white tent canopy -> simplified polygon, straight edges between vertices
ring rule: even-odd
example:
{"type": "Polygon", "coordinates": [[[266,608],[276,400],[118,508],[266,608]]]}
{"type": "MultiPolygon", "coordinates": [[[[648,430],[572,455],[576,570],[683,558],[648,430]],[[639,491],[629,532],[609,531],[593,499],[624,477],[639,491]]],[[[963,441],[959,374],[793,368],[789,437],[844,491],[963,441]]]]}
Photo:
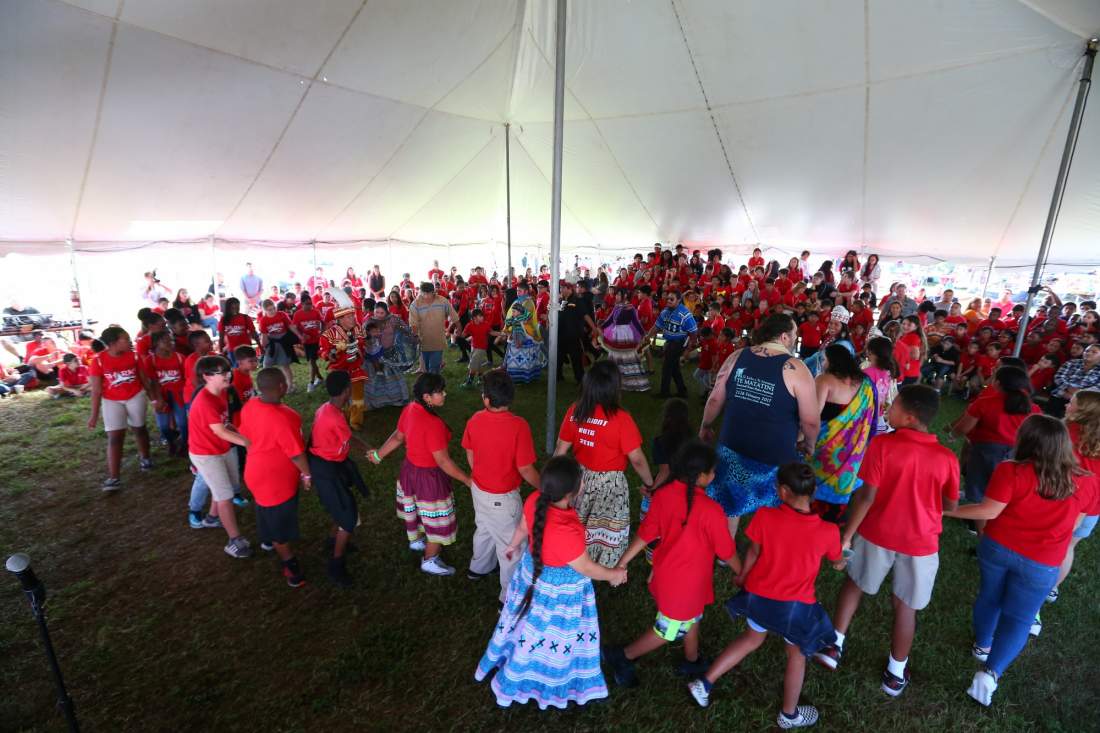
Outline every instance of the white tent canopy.
{"type": "MultiPolygon", "coordinates": [[[[554,2],[540,0],[0,0],[0,251],[50,251],[71,238],[81,250],[154,240],[399,241],[439,244],[499,243],[506,239],[504,137],[510,124],[512,235],[517,247],[549,243],[554,2]]],[[[1100,1],[1079,0],[573,0],[568,24],[562,242],[565,247],[641,248],[654,241],[827,252],[856,248],[891,255],[1016,264],[1035,260],[1063,144],[1086,39],[1100,31],[1100,1]]],[[[1100,104],[1088,108],[1050,260],[1078,264],[1100,263],[1100,104]]]]}

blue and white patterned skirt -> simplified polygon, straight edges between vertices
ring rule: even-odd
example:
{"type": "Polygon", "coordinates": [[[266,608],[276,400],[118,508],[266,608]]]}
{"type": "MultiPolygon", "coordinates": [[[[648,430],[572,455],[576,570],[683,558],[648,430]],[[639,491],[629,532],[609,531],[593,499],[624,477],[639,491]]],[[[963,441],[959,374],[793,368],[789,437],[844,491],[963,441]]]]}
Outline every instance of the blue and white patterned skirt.
{"type": "Polygon", "coordinates": [[[504,360],[504,367],[511,378],[517,383],[528,383],[538,380],[546,363],[546,356],[543,352],[540,344],[532,339],[527,338],[522,345],[517,345],[514,340],[509,340],[504,360]]]}
{"type": "Polygon", "coordinates": [[[762,507],[778,507],[780,503],[777,491],[776,482],[778,467],[762,463],[743,456],[722,445],[717,445],[717,460],[715,480],[707,487],[706,492],[709,497],[719,502],[728,517],[741,516],[751,513],[762,507]]]}
{"type": "Polygon", "coordinates": [[[516,618],[533,575],[533,563],[529,552],[525,552],[510,583],[505,604],[486,650],[475,671],[475,679],[480,682],[495,671],[491,684],[498,705],[506,708],[514,702],[522,704],[533,701],[542,709],[549,707],[566,708],[571,701],[582,705],[592,700],[606,698],[608,691],[600,666],[600,636],[594,589],[591,580],[569,567],[544,567],[534,591],[531,606],[521,619],[516,618]]]}

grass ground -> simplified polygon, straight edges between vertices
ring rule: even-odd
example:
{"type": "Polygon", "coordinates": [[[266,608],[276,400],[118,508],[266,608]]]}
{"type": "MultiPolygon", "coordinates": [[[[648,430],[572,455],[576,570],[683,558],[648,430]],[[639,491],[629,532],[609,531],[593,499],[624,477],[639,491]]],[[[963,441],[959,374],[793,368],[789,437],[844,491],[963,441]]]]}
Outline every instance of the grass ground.
{"type": "MultiPolygon", "coordinates": [[[[487,685],[473,682],[473,672],[497,617],[495,582],[422,575],[392,509],[397,457],[376,468],[359,461],[374,495],[361,503],[360,551],[348,563],[358,582],[349,592],[326,583],[322,545],[329,524],[317,501],[307,496],[302,503],[302,560],[311,584],[293,591],[282,582],[272,556],[234,561],[220,551],[225,537],[220,530],[191,531],[184,520],[190,477],[184,464],[155,449],[156,470],[140,475],[133,445],[127,442],[122,492],[102,495],[104,437],[86,428],[87,401],[53,401],[35,393],[0,403],[0,554],[27,551],[50,592],[49,625],[82,725],[88,731],[249,730],[261,731],[374,730],[601,730],[770,729],[778,707],[784,657],[775,639],[718,684],[708,710],[697,709],[672,671],[679,649],[668,648],[640,662],[641,688],[612,691],[607,701],[561,712],[527,707],[499,710],[487,685]]],[[[821,708],[823,730],[955,731],[1098,730],[1094,711],[1100,685],[1090,668],[1100,641],[1096,540],[1081,545],[1075,571],[1056,606],[1046,606],[1044,632],[1012,666],[991,709],[981,709],[964,694],[972,674],[970,612],[978,577],[971,536],[950,521],[942,539],[940,574],[932,604],[922,615],[912,659],[912,685],[899,700],[878,691],[890,630],[889,595],[868,598],[856,618],[841,671],[809,670],[802,699],[821,708]]],[[[0,578],[0,730],[61,730],[48,672],[30,614],[14,578],[0,578]]],[[[622,588],[597,587],[604,640],[628,642],[650,624],[655,610],[640,571],[622,588]]],[[[514,410],[530,420],[538,447],[545,444],[545,383],[521,388],[514,410]]],[[[456,388],[462,373],[452,364],[446,374],[452,387],[443,414],[455,432],[480,404],[476,394],[456,388]]],[[[704,652],[712,656],[742,629],[715,604],[702,621],[704,652]]],[[[460,539],[444,556],[462,571],[469,562],[473,517],[468,492],[456,491],[460,539]]],[[[624,396],[648,443],[657,427],[661,402],[649,395],[624,396]]],[[[376,445],[394,428],[397,408],[369,413],[364,435],[376,445]]],[[[818,580],[819,598],[831,609],[843,575],[826,567],[818,580]]],[[[322,396],[296,393],[287,401],[309,421],[322,396]]],[[[949,400],[936,424],[939,431],[960,412],[961,404],[949,400]]],[[[715,580],[719,603],[734,591],[724,571],[715,580]]],[[[575,391],[567,382],[559,394],[559,417],[575,391]]],[[[254,514],[246,508],[242,527],[254,538],[254,514]]],[[[461,459],[457,435],[451,453],[461,459]]]]}

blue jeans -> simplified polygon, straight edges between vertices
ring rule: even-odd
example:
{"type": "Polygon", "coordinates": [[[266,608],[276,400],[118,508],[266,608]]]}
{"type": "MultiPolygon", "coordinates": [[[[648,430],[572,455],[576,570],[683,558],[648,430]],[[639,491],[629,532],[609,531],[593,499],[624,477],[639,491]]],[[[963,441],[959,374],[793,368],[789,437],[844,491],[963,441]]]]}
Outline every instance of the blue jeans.
{"type": "Polygon", "coordinates": [[[203,327],[210,330],[214,339],[218,339],[218,331],[219,319],[216,317],[205,317],[201,322],[203,327]]]}
{"type": "Polygon", "coordinates": [[[422,351],[421,354],[423,358],[425,371],[429,373],[433,373],[437,374],[441,372],[443,351],[422,351]]]}
{"type": "Polygon", "coordinates": [[[170,441],[177,437],[181,438],[181,443],[186,449],[188,433],[187,429],[188,419],[188,412],[184,405],[176,403],[175,398],[168,394],[167,400],[170,410],[165,413],[155,412],[154,416],[161,436],[170,441]],[[176,426],[174,431],[170,426],[173,418],[176,426]]]}
{"type": "Polygon", "coordinates": [[[1031,624],[1057,579],[1059,567],[1041,564],[1022,556],[986,536],[979,543],[980,590],[973,609],[973,623],[977,646],[991,649],[985,666],[997,675],[1001,675],[1022,650],[1027,641],[1031,624]]]}

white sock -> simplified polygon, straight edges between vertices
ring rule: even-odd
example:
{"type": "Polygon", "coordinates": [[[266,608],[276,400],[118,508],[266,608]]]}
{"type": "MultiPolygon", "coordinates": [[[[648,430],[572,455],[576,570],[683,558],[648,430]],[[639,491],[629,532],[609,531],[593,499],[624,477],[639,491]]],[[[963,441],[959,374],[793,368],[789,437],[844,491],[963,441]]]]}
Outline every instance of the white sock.
{"type": "Polygon", "coordinates": [[[839,648],[843,648],[844,643],[847,635],[838,631],[835,631],[836,639],[835,645],[839,648]]]}
{"type": "Polygon", "coordinates": [[[890,654],[888,664],[888,671],[892,674],[899,678],[904,678],[905,667],[907,663],[907,659],[899,661],[895,659],[890,654]]]}

